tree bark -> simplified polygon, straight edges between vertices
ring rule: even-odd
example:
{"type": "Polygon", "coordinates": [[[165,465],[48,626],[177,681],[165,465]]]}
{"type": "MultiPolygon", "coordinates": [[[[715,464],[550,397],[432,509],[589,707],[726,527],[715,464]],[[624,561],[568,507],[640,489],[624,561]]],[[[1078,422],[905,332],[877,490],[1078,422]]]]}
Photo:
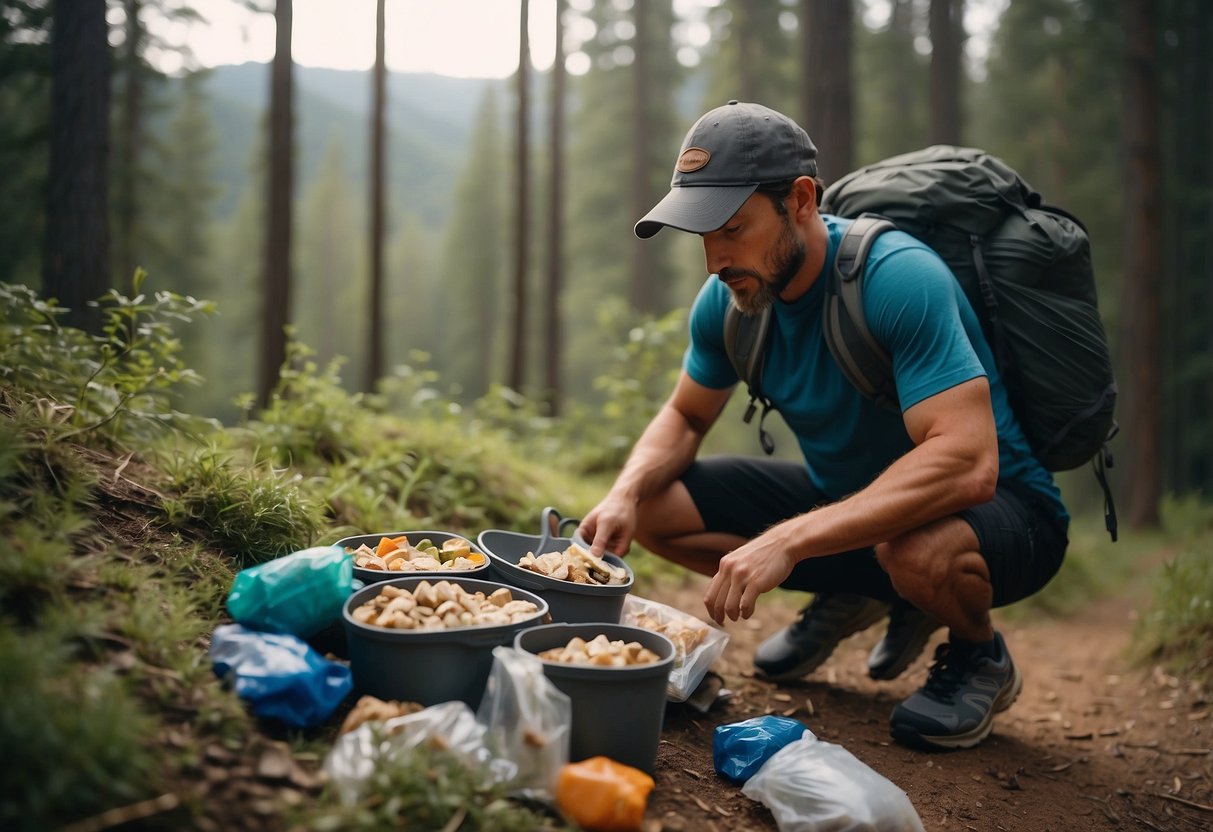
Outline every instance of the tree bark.
{"type": "Polygon", "coordinates": [[[963,0],[930,0],[929,25],[932,49],[930,67],[930,88],[931,142],[939,144],[959,144],[961,139],[960,89],[961,67],[961,47],[963,40],[963,0]]]}
{"type": "MultiPolygon", "coordinates": [[[[652,207],[654,201],[650,192],[648,159],[651,130],[649,122],[650,101],[649,54],[650,47],[649,16],[644,4],[633,5],[633,15],[635,27],[634,46],[634,60],[632,68],[632,95],[633,121],[631,133],[632,183],[632,216],[641,217],[652,207]]],[[[630,240],[631,248],[631,267],[629,277],[629,300],[633,309],[642,313],[653,312],[653,296],[648,264],[649,260],[648,241],[641,240],[632,235],[630,240]]]]}
{"type": "Polygon", "coordinates": [[[827,183],[851,170],[853,163],[852,54],[852,0],[801,0],[802,47],[805,51],[802,63],[806,68],[807,78],[802,78],[801,124],[813,139],[818,151],[819,176],[827,183]]]}
{"type": "Polygon", "coordinates": [[[268,405],[286,356],[286,326],[289,320],[291,291],[291,249],[293,178],[293,78],[291,42],[293,22],[293,0],[277,0],[275,12],[276,32],[276,49],[271,71],[268,201],[268,217],[265,258],[261,361],[258,388],[259,402],[263,408],[268,405]]]}
{"type": "Polygon", "coordinates": [[[141,0],[125,0],[124,7],[126,16],[122,74],[124,93],[121,116],[122,139],[117,143],[118,161],[116,165],[115,233],[117,277],[120,281],[129,278],[137,266],[134,243],[139,211],[136,167],[143,143],[144,78],[141,64],[140,49],[144,34],[140,18],[143,4],[141,0]]]}
{"type": "Polygon", "coordinates": [[[43,296],[57,298],[69,311],[65,322],[94,332],[99,331],[100,313],[86,304],[100,297],[109,287],[108,173],[109,67],[105,0],[58,0],[54,5],[52,37],[52,64],[51,117],[46,226],[44,242],[43,296]]]}
{"type": "Polygon", "coordinates": [[[1127,521],[1132,528],[1158,526],[1161,491],[1160,470],[1160,411],[1161,391],[1159,371],[1160,261],[1162,228],[1159,221],[1161,204],[1157,32],[1156,12],[1151,0],[1126,0],[1123,8],[1126,45],[1126,78],[1123,125],[1127,167],[1123,192],[1127,201],[1124,246],[1125,285],[1124,348],[1130,383],[1126,420],[1127,426],[1128,484],[1127,521]]]}
{"type": "Polygon", "coordinates": [[[519,53],[519,64],[516,77],[518,101],[516,129],[516,188],[514,245],[515,253],[513,284],[514,306],[509,386],[516,391],[521,391],[525,381],[525,368],[527,352],[527,274],[529,263],[528,221],[529,217],[529,75],[530,62],[529,35],[529,0],[520,2],[519,53]]]}
{"type": "Polygon", "coordinates": [[[566,0],[556,0],[555,53],[552,71],[549,150],[551,169],[549,184],[547,290],[545,296],[545,344],[544,349],[546,394],[551,416],[560,415],[562,390],[561,377],[563,330],[560,311],[563,288],[563,255],[564,121],[566,74],[564,64],[563,28],[566,0]]]}
{"type": "Polygon", "coordinates": [[[386,221],[385,190],[385,117],[386,95],[385,34],[385,0],[376,0],[376,54],[373,73],[371,140],[370,201],[370,285],[368,295],[367,319],[369,323],[366,373],[364,388],[370,392],[384,373],[384,318],[383,314],[384,280],[384,233],[386,221]]]}

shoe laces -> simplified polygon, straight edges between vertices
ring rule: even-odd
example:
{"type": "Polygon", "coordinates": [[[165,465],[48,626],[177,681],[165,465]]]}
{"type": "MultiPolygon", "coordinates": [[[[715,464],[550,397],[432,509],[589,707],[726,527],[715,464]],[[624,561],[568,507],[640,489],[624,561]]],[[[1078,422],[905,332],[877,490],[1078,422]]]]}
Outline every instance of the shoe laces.
{"type": "Polygon", "coordinates": [[[815,613],[824,607],[831,600],[832,596],[823,592],[814,596],[813,600],[802,610],[799,617],[789,625],[789,631],[793,633],[802,633],[813,625],[815,613]]]}
{"type": "Polygon", "coordinates": [[[927,695],[940,702],[950,704],[958,691],[975,669],[974,665],[979,657],[975,651],[960,649],[950,642],[943,642],[937,646],[923,691],[927,695]]]}

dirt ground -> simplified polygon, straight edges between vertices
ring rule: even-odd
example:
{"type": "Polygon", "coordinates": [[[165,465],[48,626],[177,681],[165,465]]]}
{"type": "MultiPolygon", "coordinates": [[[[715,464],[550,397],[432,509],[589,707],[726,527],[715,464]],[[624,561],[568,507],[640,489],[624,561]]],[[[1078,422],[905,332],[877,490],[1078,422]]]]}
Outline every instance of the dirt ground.
{"type": "MultiPolygon", "coordinates": [[[[1066,620],[996,621],[1024,678],[1024,689],[1013,707],[996,717],[992,735],[976,749],[927,754],[899,746],[888,737],[888,716],[895,704],[923,683],[935,644],[945,637],[941,630],[905,674],[890,682],[874,682],[866,676],[866,654],[884,631],[881,624],[842,643],[830,660],[802,683],[775,685],[753,677],[751,655],[758,642],[794,618],[798,609],[789,598],[763,599],[753,620],[728,624],[729,646],[715,666],[733,695],[702,715],[684,705],[667,708],[653,792],[646,817],[646,832],[776,830],[772,813],[713,771],[712,740],[715,727],[770,712],[799,719],[819,738],[842,746],[907,793],[927,830],[1016,830],[1082,832],[1089,830],[1213,830],[1213,726],[1209,691],[1156,670],[1132,670],[1124,657],[1136,608],[1133,594],[1097,604],[1066,620]]],[[[701,613],[702,584],[693,580],[664,601],[701,613]]]]}

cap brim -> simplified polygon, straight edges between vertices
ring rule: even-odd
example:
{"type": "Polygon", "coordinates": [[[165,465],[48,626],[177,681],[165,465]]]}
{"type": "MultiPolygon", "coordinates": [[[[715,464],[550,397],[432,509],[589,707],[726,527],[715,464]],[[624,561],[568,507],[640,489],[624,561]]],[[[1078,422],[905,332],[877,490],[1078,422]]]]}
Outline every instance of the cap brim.
{"type": "Polygon", "coordinates": [[[757,184],[740,186],[676,186],[635,225],[635,235],[640,238],[650,238],[665,226],[697,234],[707,233],[722,227],[741,207],[757,188],[757,184]]]}

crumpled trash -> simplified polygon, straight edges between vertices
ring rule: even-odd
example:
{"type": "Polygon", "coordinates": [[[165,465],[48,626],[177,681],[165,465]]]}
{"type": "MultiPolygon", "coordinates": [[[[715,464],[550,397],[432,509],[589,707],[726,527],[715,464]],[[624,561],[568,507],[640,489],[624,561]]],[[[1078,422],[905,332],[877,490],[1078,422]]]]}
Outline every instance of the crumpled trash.
{"type": "Polygon", "coordinates": [[[227,599],[227,609],[235,621],[255,630],[296,635],[305,638],[318,632],[339,618],[353,588],[353,560],[341,547],[334,545],[308,548],[246,569],[237,574],[227,599]]]}
{"type": "Polygon", "coordinates": [[[493,649],[493,664],[476,717],[486,728],[486,743],[495,756],[511,760],[518,768],[511,787],[536,798],[550,797],[554,792],[561,769],[568,761],[572,719],[571,700],[552,683],[543,672],[543,662],[535,655],[510,647],[498,646],[493,649]]]}
{"type": "Polygon", "coordinates": [[[582,761],[566,765],[560,770],[556,794],[557,804],[565,815],[589,832],[633,832],[640,829],[646,809],[648,796],[654,787],[654,781],[647,773],[604,756],[596,756],[582,761]]]}
{"type": "Polygon", "coordinates": [[[214,632],[209,652],[215,675],[232,683],[238,695],[251,703],[253,712],[258,716],[276,719],[296,727],[310,727],[326,720],[353,687],[351,671],[343,664],[326,660],[298,637],[287,634],[257,632],[236,624],[219,626],[214,632]]]}
{"type": "Polygon", "coordinates": [[[786,745],[766,761],[741,789],[742,794],[767,806],[771,811],[781,832],[924,832],[920,818],[904,791],[862,762],[842,746],[819,740],[810,734],[786,745]]]}
{"type": "Polygon", "coordinates": [[[768,715],[720,726],[715,729],[713,741],[713,761],[715,769],[720,775],[738,782],[745,782],[772,756],[785,746],[806,734],[813,735],[803,724],[791,718],[768,715]]]}
{"type": "Polygon", "coordinates": [[[478,722],[466,703],[456,700],[431,706],[415,713],[381,722],[368,722],[338,738],[324,762],[323,767],[343,804],[352,805],[367,796],[368,786],[377,769],[403,759],[423,744],[449,752],[471,768],[487,771],[492,782],[501,782],[513,777],[517,769],[507,761],[493,758],[485,743],[485,726],[478,722]]]}

